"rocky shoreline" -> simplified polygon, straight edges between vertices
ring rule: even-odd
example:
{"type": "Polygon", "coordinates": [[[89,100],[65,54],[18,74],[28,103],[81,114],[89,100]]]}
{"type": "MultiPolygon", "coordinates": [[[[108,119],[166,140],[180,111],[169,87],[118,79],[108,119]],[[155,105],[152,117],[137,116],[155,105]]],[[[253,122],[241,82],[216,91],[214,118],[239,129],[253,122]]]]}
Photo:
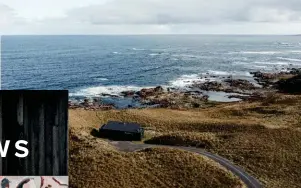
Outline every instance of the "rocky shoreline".
{"type": "MultiPolygon", "coordinates": [[[[178,109],[185,108],[198,108],[206,106],[209,101],[209,96],[203,93],[205,91],[209,91],[231,93],[227,98],[234,98],[246,101],[247,100],[257,100],[265,97],[266,93],[279,91],[286,92],[293,92],[297,86],[297,88],[301,88],[300,82],[301,69],[292,68],[291,70],[274,73],[268,73],[259,71],[255,72],[250,72],[254,79],[254,82],[242,79],[234,79],[230,76],[226,78],[224,77],[218,81],[210,81],[210,78],[205,81],[195,81],[185,89],[167,88],[164,89],[161,85],[153,88],[144,88],[139,91],[122,91],[119,96],[114,95],[102,94],[102,96],[106,96],[114,98],[120,97],[127,98],[139,102],[141,105],[149,107],[174,108],[178,109]]],[[[87,98],[82,102],[69,102],[69,108],[73,109],[76,108],[82,108],[86,110],[109,110],[117,108],[112,104],[106,104],[99,98],[87,98]]],[[[134,107],[128,104],[128,108],[134,108],[134,107]]]]}

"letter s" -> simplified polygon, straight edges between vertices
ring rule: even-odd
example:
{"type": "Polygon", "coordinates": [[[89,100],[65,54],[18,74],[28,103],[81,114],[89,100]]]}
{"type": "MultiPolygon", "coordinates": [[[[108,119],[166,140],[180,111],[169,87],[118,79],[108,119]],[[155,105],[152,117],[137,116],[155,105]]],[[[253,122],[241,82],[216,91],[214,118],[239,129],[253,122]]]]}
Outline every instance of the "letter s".
{"type": "Polygon", "coordinates": [[[15,145],[16,149],[17,149],[24,152],[24,154],[20,154],[16,152],[15,155],[16,156],[20,158],[23,158],[28,156],[29,152],[27,148],[20,146],[20,144],[22,144],[27,145],[28,143],[28,142],[24,140],[20,140],[18,141],[17,141],[15,145]]]}

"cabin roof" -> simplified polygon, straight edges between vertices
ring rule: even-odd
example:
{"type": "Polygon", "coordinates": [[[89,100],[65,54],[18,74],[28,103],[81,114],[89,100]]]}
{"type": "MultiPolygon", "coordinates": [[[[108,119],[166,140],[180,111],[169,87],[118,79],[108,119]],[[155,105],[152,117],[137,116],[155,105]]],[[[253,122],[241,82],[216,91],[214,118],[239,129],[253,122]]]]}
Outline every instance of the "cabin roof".
{"type": "Polygon", "coordinates": [[[109,121],[109,122],[101,127],[102,130],[112,130],[116,131],[131,132],[137,133],[141,132],[141,126],[139,124],[135,123],[123,122],[113,121],[109,121]]]}

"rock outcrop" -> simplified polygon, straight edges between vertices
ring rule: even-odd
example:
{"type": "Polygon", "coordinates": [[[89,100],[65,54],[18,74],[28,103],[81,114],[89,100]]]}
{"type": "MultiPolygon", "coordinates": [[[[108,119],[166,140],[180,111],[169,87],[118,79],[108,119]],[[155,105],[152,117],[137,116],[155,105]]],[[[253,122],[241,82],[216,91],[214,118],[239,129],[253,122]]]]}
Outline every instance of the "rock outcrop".
{"type": "Polygon", "coordinates": [[[142,98],[147,98],[147,97],[156,95],[160,94],[164,92],[164,89],[160,86],[158,86],[154,88],[146,88],[139,90],[141,91],[136,92],[137,95],[142,98]]]}
{"type": "Polygon", "coordinates": [[[237,80],[233,79],[227,79],[223,81],[227,83],[228,83],[230,87],[237,88],[235,89],[248,90],[253,90],[257,88],[258,87],[253,86],[255,85],[250,82],[246,80],[238,79],[237,80]]]}
{"type": "Polygon", "coordinates": [[[249,91],[257,89],[257,87],[252,83],[246,80],[238,79],[227,79],[219,82],[215,81],[211,81],[195,83],[190,87],[193,88],[197,88],[201,90],[208,91],[213,91],[231,93],[239,93],[243,94],[246,93],[250,93],[249,91]]]}
{"type": "Polygon", "coordinates": [[[254,77],[257,82],[264,87],[271,87],[278,81],[284,79],[288,79],[293,77],[294,76],[301,74],[301,69],[293,68],[288,71],[275,73],[266,73],[258,71],[256,72],[250,72],[254,77]]]}
{"type": "Polygon", "coordinates": [[[287,93],[301,94],[301,74],[298,75],[288,79],[283,79],[275,83],[275,86],[279,91],[287,93]]]}
{"type": "Polygon", "coordinates": [[[77,102],[69,101],[68,105],[69,109],[77,109],[79,108],[87,110],[110,110],[115,108],[113,104],[103,104],[100,99],[96,98],[92,99],[85,98],[83,102],[79,103],[77,102]]]}
{"type": "Polygon", "coordinates": [[[201,107],[203,103],[207,101],[208,100],[208,96],[204,95],[200,92],[198,91],[194,92],[176,91],[169,91],[171,90],[164,91],[164,90],[161,86],[157,86],[159,87],[153,88],[143,89],[137,92],[136,93],[138,97],[139,98],[135,98],[140,101],[142,104],[147,105],[155,106],[165,108],[194,108],[201,107]]]}

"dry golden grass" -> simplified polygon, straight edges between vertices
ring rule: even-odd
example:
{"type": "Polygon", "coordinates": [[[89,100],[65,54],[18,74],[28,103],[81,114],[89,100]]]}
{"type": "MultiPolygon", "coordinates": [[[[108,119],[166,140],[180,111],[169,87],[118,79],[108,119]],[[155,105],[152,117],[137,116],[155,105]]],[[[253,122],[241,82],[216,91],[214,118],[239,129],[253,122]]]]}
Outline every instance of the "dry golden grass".
{"type": "Polygon", "coordinates": [[[215,134],[211,133],[202,133],[182,132],[172,132],[174,133],[165,134],[158,136],[153,137],[145,141],[145,143],[152,144],[177,145],[175,146],[191,146],[205,148],[211,148],[215,145],[219,143],[219,139],[218,138],[215,134]]]}
{"type": "Polygon", "coordinates": [[[110,120],[118,120],[123,121],[136,122],[151,130],[155,133],[154,138],[150,138],[151,142],[179,145],[198,145],[227,158],[242,167],[248,172],[258,178],[267,187],[299,187],[301,184],[301,115],[301,96],[276,94],[269,94],[268,98],[264,100],[256,102],[243,102],[217,105],[217,106],[205,109],[183,110],[159,109],[128,110],[116,111],[98,111],[98,112],[79,110],[70,110],[70,125],[79,129],[88,131],[99,126],[110,120]]]}
{"type": "Polygon", "coordinates": [[[95,139],[84,133],[82,135],[78,128],[70,130],[70,148],[69,155],[70,183],[73,188],[95,187],[116,188],[114,187],[134,188],[173,187],[230,187],[244,187],[239,179],[211,160],[205,157],[191,153],[178,150],[161,148],[147,149],[142,151],[130,153],[120,152],[116,150],[100,139],[95,139]]]}

